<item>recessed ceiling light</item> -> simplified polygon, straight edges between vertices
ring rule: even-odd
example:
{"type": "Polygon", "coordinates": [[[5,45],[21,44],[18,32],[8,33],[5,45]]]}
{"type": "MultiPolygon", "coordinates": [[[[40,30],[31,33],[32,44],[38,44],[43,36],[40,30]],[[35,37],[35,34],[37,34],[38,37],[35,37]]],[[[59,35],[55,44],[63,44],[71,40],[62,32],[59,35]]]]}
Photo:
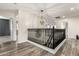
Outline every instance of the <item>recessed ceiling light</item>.
{"type": "Polygon", "coordinates": [[[76,8],[70,8],[71,12],[72,11],[76,8]]]}
{"type": "Polygon", "coordinates": [[[63,16],[64,19],[66,16],[63,16]]]}

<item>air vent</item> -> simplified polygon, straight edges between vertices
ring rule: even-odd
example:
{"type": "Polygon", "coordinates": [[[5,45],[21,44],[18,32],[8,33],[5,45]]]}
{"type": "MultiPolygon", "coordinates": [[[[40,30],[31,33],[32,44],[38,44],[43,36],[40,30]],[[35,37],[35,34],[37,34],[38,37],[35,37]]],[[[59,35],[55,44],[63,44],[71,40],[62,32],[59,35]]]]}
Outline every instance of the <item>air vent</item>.
{"type": "Polygon", "coordinates": [[[44,12],[44,10],[41,10],[41,12],[44,12]]]}
{"type": "Polygon", "coordinates": [[[58,16],[54,18],[59,19],[62,17],[58,16]]]}

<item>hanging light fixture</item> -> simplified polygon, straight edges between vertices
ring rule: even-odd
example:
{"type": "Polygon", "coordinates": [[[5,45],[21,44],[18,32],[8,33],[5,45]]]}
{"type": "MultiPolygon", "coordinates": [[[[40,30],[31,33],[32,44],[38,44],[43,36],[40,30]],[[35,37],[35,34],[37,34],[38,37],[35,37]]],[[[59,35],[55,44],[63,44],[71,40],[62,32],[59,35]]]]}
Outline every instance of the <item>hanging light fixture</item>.
{"type": "Polygon", "coordinates": [[[44,10],[40,10],[41,14],[41,22],[40,20],[41,25],[44,25],[43,14],[44,10]]]}

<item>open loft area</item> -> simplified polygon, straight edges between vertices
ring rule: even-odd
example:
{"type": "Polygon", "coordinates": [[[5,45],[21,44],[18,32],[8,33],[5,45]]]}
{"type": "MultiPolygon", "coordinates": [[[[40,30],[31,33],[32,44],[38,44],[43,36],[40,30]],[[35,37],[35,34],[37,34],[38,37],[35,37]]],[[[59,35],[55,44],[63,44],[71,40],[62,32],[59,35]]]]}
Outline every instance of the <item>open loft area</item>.
{"type": "Polygon", "coordinates": [[[61,55],[68,56],[72,55],[75,56],[73,55],[79,56],[79,51],[78,53],[79,47],[78,49],[79,45],[79,27],[78,29],[79,21],[79,3],[0,3],[0,55],[10,55],[8,56],[13,55],[24,55],[28,56],[27,55],[31,56],[35,55],[39,56],[38,55],[42,56],[46,55],[49,56],[47,55],[58,56],[63,56],[61,55]],[[44,52],[46,53],[43,53],[44,52]]]}

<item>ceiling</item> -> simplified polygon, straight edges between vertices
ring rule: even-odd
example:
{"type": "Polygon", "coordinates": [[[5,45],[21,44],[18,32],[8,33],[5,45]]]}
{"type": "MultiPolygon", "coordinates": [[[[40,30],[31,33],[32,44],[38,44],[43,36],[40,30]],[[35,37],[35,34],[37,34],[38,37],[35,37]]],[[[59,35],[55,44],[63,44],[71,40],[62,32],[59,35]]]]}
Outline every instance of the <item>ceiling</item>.
{"type": "Polygon", "coordinates": [[[64,17],[62,16],[69,17],[79,16],[79,4],[77,3],[0,3],[0,10],[16,10],[23,9],[27,10],[27,9],[37,15],[39,15],[41,13],[40,10],[44,10],[43,14],[46,16],[48,16],[52,18],[53,17],[58,17],[56,16],[64,17]],[[72,8],[73,10],[69,10],[72,8]],[[73,8],[74,8],[75,9],[73,9],[73,8]]]}

